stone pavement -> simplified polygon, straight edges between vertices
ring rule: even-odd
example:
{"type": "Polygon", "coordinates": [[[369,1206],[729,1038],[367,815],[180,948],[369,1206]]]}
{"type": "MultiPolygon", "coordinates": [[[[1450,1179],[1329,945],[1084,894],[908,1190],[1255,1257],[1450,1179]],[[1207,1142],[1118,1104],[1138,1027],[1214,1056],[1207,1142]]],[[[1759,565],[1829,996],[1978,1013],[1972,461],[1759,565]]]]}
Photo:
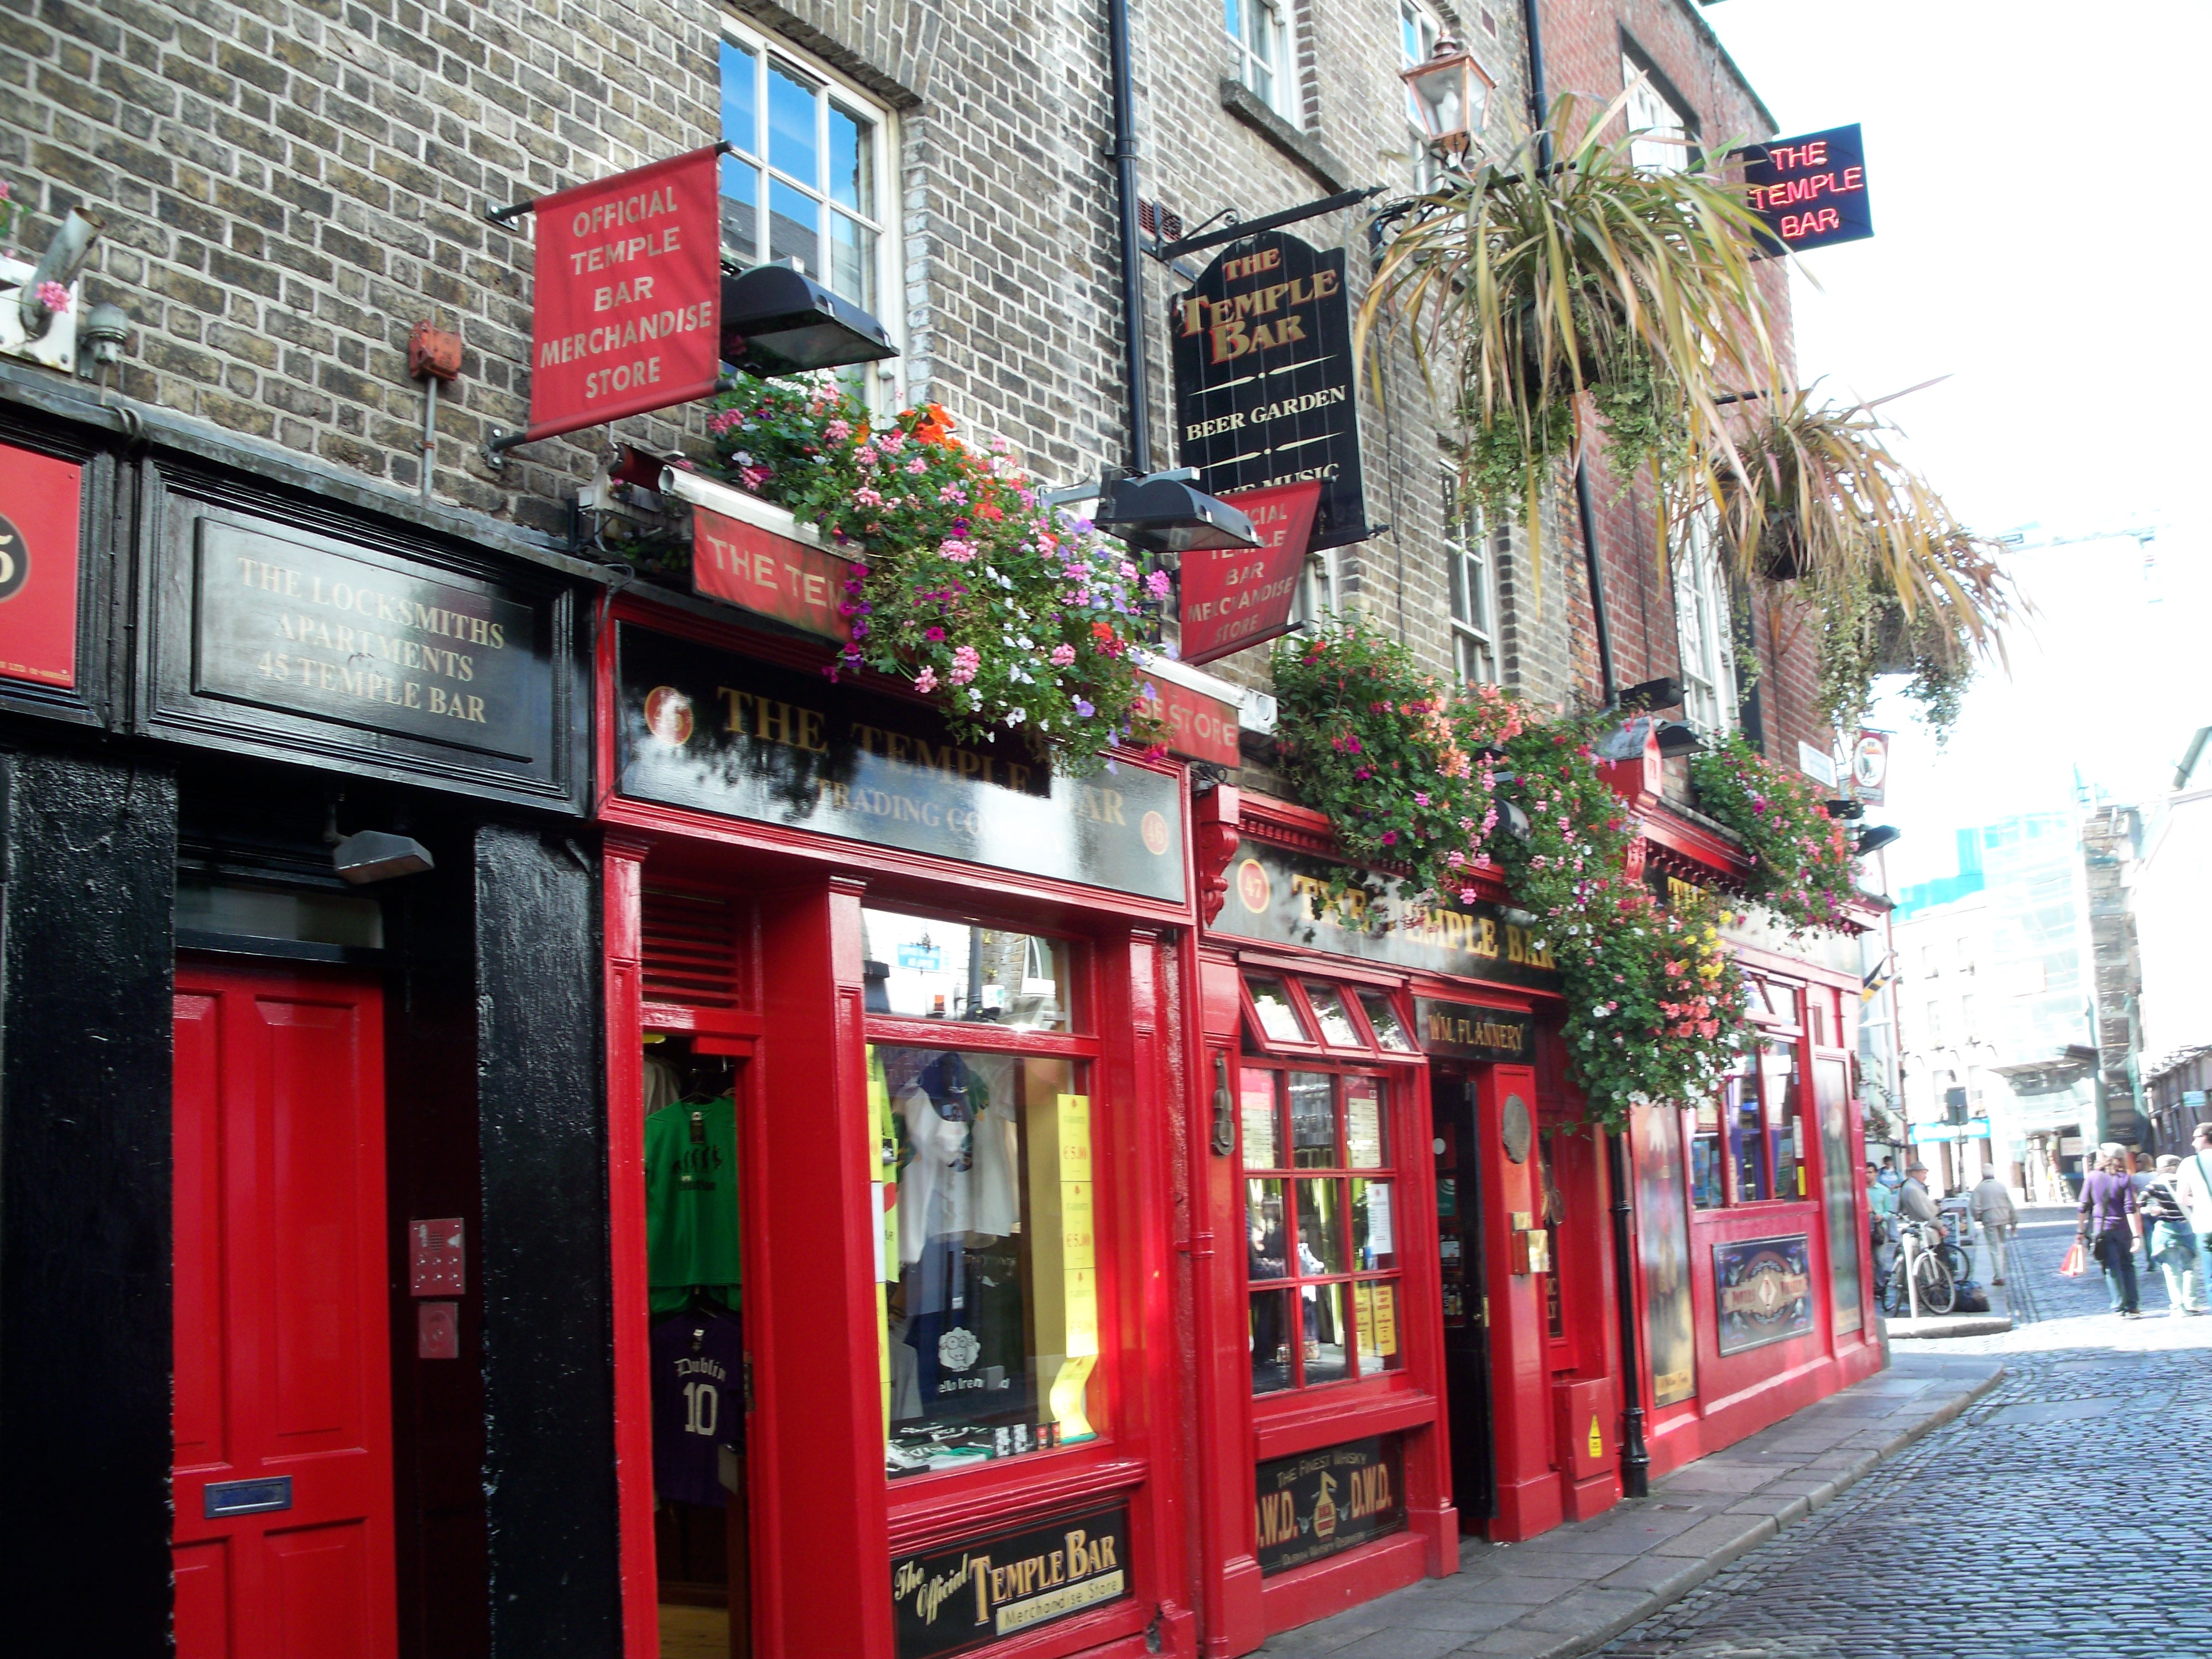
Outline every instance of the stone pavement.
{"type": "Polygon", "coordinates": [[[2002,1376],[2002,1360],[1928,1346],[1899,1355],[1890,1369],[1727,1449],[1656,1481],[1651,1496],[1516,1546],[1463,1540],[1462,1572],[1448,1579],[1427,1581],[1342,1614],[1273,1637],[1260,1653],[1277,1659],[1436,1659],[1449,1653],[1504,1659],[1563,1659],[1589,1651],[1672,1602],[1840,1494],[1934,1429],[1955,1419],[2002,1376]]]}

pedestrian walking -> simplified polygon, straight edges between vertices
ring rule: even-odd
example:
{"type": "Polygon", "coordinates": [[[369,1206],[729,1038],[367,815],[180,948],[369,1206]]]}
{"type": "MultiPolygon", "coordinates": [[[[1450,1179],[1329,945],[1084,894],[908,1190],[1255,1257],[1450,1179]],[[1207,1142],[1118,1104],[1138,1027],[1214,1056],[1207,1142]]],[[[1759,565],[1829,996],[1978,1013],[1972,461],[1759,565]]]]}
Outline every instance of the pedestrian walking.
{"type": "Polygon", "coordinates": [[[1992,1285],[2005,1285],[2007,1243],[2016,1228],[2017,1218],[2008,1188],[1993,1170],[1975,1187],[1970,1200],[1971,1213],[1980,1230],[1990,1258],[1992,1285]]]}
{"type": "Polygon", "coordinates": [[[2127,1173],[2127,1149],[2115,1142],[2101,1145],[2095,1170],[2084,1178],[2079,1207],[2080,1236],[2102,1268],[2112,1312],[2130,1320],[2140,1316],[2139,1291],[2133,1254],[2135,1239],[2142,1234],[2142,1217],[2135,1188],[2127,1173]]]}
{"type": "MultiPolygon", "coordinates": [[[[2192,1156],[2180,1160],[2178,1177],[2172,1183],[2199,1241],[2200,1253],[2212,1245],[2212,1123],[2197,1124],[2194,1131],[2192,1156]]],[[[2203,1284],[2200,1274],[2200,1291],[2203,1284]]]]}
{"type": "Polygon", "coordinates": [[[2200,1238],[2172,1184],[2179,1174],[2181,1160],[2172,1154],[2159,1158],[2156,1171],[2140,1194],[2143,1215],[2149,1226],[2148,1259],[2159,1264],[2169,1293],[2170,1317],[2205,1312],[2201,1272],[2200,1238]]]}

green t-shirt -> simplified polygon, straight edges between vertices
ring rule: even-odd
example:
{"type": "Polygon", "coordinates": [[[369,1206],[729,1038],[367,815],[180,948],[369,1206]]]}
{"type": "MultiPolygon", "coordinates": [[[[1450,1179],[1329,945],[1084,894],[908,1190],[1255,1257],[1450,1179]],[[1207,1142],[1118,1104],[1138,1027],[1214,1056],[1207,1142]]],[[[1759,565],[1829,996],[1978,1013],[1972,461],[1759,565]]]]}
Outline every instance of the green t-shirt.
{"type": "Polygon", "coordinates": [[[655,1313],[681,1309],[696,1289],[708,1291],[734,1310],[739,1304],[741,1261],[733,1101],[726,1097],[705,1106],[676,1103],[647,1116],[645,1127],[649,1300],[655,1313]]]}

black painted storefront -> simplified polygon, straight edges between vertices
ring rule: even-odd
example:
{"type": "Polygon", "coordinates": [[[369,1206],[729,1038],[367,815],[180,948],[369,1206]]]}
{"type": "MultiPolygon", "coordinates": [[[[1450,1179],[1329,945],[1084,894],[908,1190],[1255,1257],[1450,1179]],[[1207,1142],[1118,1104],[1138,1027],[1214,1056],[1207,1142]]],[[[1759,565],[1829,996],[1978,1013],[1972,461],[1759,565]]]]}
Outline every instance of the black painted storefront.
{"type": "Polygon", "coordinates": [[[54,380],[0,372],[0,444],[82,465],[76,684],[64,687],[0,678],[0,1491],[9,1494],[0,1589],[10,1655],[162,1654],[171,1635],[173,1000],[178,960],[350,967],[381,987],[398,1652],[406,1655],[601,1655],[618,1646],[598,855],[589,825],[588,637],[595,574],[491,523],[423,507],[294,459],[149,412],[136,432],[54,380]],[[375,897],[384,933],[377,949],[179,923],[179,883],[302,896],[375,897]],[[418,1359],[405,1221],[460,1216],[468,1238],[459,1362],[418,1359]],[[324,833],[335,803],[343,829],[389,829],[424,844],[434,871],[358,890],[336,881],[324,833]],[[270,640],[332,623],[333,583],[344,585],[356,632],[300,678],[256,683],[270,640]],[[241,558],[298,574],[249,590],[241,558]],[[471,670],[423,653],[472,648],[471,670]]]}

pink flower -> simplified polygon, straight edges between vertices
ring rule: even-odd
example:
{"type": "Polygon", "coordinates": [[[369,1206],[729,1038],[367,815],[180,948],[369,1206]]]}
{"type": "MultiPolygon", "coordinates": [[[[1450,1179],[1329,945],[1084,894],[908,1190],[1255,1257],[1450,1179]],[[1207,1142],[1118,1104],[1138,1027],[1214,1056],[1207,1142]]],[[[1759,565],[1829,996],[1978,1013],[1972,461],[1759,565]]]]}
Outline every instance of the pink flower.
{"type": "Polygon", "coordinates": [[[919,475],[928,470],[926,458],[916,455],[906,464],[905,471],[911,475],[919,475]]]}
{"type": "MultiPolygon", "coordinates": [[[[945,484],[941,487],[938,497],[940,503],[965,505],[969,499],[966,492],[957,483],[945,484]]],[[[910,464],[909,471],[921,470],[917,465],[910,464]]]]}
{"type": "Polygon", "coordinates": [[[1066,642],[1055,646],[1050,654],[1050,660],[1054,666],[1064,669],[1073,665],[1077,654],[1073,646],[1066,642]]]}
{"type": "Polygon", "coordinates": [[[1165,571],[1156,570],[1148,574],[1145,579],[1145,586],[1154,599],[1164,599],[1167,598],[1171,587],[1171,580],[1165,571]]]}
{"type": "Polygon", "coordinates": [[[1420,792],[1415,792],[1413,798],[1416,805],[1419,807],[1425,808],[1431,805],[1431,799],[1427,793],[1420,792]]]}
{"type": "Polygon", "coordinates": [[[915,684],[917,690],[925,693],[932,692],[937,689],[938,680],[933,666],[925,665],[915,678],[915,684]]]}
{"type": "Polygon", "coordinates": [[[842,441],[849,437],[853,429],[849,422],[838,417],[829,422],[824,428],[824,435],[834,441],[842,441]]]}
{"type": "Polygon", "coordinates": [[[862,487],[854,491],[853,498],[856,505],[870,507],[875,507],[883,505],[884,499],[880,494],[872,489],[862,487]]]}
{"type": "Polygon", "coordinates": [[[952,537],[941,543],[938,550],[942,556],[953,562],[966,563],[973,559],[975,550],[974,543],[952,537]]]}
{"type": "Polygon", "coordinates": [[[10,199],[12,195],[12,184],[6,180],[0,180],[0,201],[5,201],[10,199]]]}
{"type": "Polygon", "coordinates": [[[39,284],[35,293],[39,301],[50,313],[59,314],[69,310],[70,304],[70,290],[58,282],[50,280],[39,284]]]}
{"type": "Polygon", "coordinates": [[[925,629],[925,639],[931,642],[940,642],[946,637],[945,631],[941,626],[933,625],[925,629]]]}
{"type": "Polygon", "coordinates": [[[974,647],[963,646],[955,649],[953,665],[946,676],[948,683],[954,685],[965,685],[973,681],[980,669],[980,654],[974,647]]]}

